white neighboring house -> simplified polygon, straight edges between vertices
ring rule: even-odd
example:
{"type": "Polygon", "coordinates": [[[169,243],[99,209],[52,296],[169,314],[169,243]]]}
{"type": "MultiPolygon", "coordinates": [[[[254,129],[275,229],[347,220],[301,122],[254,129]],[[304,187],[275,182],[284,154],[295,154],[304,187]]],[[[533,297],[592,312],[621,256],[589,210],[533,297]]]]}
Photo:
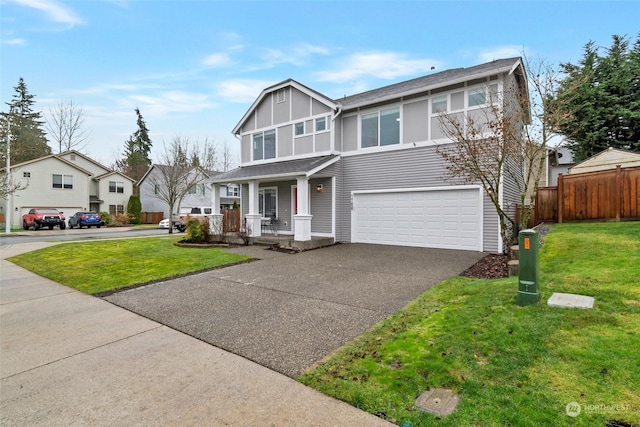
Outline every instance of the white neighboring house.
{"type": "MultiPolygon", "coordinates": [[[[163,212],[163,218],[169,218],[169,207],[167,203],[158,196],[159,192],[158,186],[161,185],[160,173],[159,169],[170,167],[166,165],[153,164],[147,171],[138,183],[142,208],[142,212],[163,212]]],[[[178,206],[174,206],[175,214],[186,212],[190,212],[192,207],[212,207],[212,199],[210,182],[213,176],[217,175],[220,172],[212,171],[205,172],[206,177],[202,181],[191,187],[178,206]]],[[[235,201],[239,206],[241,199],[241,185],[230,183],[224,186],[221,191],[220,204],[217,209],[214,209],[214,213],[219,213],[222,208],[232,208],[235,201]]]]}
{"type": "MultiPolygon", "coordinates": [[[[52,207],[64,212],[67,219],[76,212],[85,210],[106,211],[112,214],[124,213],[133,190],[134,180],[123,174],[112,170],[75,150],[50,155],[11,166],[12,181],[26,188],[10,194],[11,218],[11,226],[15,227],[21,224],[23,214],[36,207],[52,207]]],[[[2,213],[6,213],[6,200],[2,200],[0,206],[2,213]]],[[[4,175],[7,170],[1,169],[0,174],[4,175]]]]}
{"type": "Polygon", "coordinates": [[[545,186],[557,186],[558,179],[558,175],[561,174],[565,175],[569,173],[569,169],[576,164],[574,160],[572,151],[567,147],[563,145],[560,145],[556,148],[550,149],[548,153],[547,172],[547,182],[545,186]]]}

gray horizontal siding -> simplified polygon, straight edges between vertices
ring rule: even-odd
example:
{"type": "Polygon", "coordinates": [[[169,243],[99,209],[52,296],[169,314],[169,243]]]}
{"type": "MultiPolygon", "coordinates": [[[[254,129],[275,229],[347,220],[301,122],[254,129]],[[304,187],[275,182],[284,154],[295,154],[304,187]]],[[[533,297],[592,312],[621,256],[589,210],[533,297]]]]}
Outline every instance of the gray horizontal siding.
{"type": "MultiPolygon", "coordinates": [[[[340,162],[342,170],[340,177],[341,182],[337,194],[337,240],[344,241],[351,241],[351,211],[352,207],[351,196],[352,191],[387,189],[402,189],[426,187],[433,187],[462,184],[461,180],[455,180],[450,177],[441,158],[434,146],[353,156],[343,157],[340,162]]],[[[494,236],[496,227],[491,225],[496,221],[495,209],[489,208],[485,201],[484,206],[484,221],[485,229],[483,237],[485,251],[497,251],[497,242],[494,236]]]]}
{"type": "Polygon", "coordinates": [[[311,233],[323,233],[328,234],[332,232],[332,200],[333,186],[331,178],[321,178],[317,179],[310,179],[311,215],[312,213],[311,233]],[[316,189],[319,183],[323,185],[323,192],[317,192],[316,189]]]}

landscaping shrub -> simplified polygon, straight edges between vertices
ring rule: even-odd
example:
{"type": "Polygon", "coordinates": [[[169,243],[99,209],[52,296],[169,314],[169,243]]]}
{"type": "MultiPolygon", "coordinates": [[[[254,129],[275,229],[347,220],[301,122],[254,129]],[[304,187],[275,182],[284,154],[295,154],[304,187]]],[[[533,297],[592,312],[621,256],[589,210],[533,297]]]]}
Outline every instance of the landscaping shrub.
{"type": "Polygon", "coordinates": [[[132,224],[140,224],[141,214],[142,208],[140,198],[139,196],[132,195],[129,199],[127,207],[127,211],[129,215],[131,225],[132,224]]]}
{"type": "Polygon", "coordinates": [[[108,212],[104,211],[100,212],[99,213],[101,219],[104,223],[105,225],[109,225],[112,223],[112,219],[110,214],[108,212]]]}
{"type": "Polygon", "coordinates": [[[196,218],[189,218],[186,223],[186,236],[185,241],[191,243],[206,243],[210,241],[211,235],[210,229],[209,222],[207,218],[202,219],[196,218]]]}

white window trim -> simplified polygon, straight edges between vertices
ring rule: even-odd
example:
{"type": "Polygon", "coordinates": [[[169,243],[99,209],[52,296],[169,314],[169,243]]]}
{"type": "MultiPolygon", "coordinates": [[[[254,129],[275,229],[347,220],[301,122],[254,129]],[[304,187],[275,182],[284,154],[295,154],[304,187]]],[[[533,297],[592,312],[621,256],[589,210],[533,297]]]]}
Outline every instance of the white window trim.
{"type": "Polygon", "coordinates": [[[391,149],[394,149],[403,145],[403,103],[394,103],[396,104],[391,104],[378,108],[360,111],[357,115],[357,151],[363,151],[367,152],[372,151],[383,151],[391,149]],[[398,108],[399,112],[399,140],[397,144],[381,145],[379,140],[380,136],[380,112],[383,110],[389,110],[389,109],[398,108]],[[378,145],[369,147],[362,147],[362,116],[374,113],[374,112],[378,114],[378,145]]]}
{"type": "Polygon", "coordinates": [[[277,153],[278,155],[278,133],[277,128],[268,128],[263,130],[254,131],[249,134],[251,138],[251,154],[252,162],[268,162],[273,161],[278,158],[277,153]],[[264,136],[265,132],[269,132],[270,131],[274,131],[275,141],[274,156],[267,159],[264,158],[264,136]],[[263,158],[257,160],[253,158],[254,154],[254,136],[258,134],[262,134],[262,148],[263,158]]]}
{"type": "Polygon", "coordinates": [[[276,103],[282,103],[286,102],[286,90],[285,88],[281,88],[276,91],[276,103]]]}

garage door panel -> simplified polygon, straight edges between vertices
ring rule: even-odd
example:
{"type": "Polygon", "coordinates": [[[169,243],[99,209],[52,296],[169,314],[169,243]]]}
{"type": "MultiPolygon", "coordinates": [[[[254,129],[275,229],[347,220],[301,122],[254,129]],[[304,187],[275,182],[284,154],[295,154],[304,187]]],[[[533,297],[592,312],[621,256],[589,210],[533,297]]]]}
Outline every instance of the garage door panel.
{"type": "Polygon", "coordinates": [[[476,250],[481,250],[481,230],[482,216],[480,200],[480,192],[476,189],[450,189],[431,191],[411,191],[395,193],[367,193],[354,195],[352,218],[352,241],[356,242],[425,247],[476,250]]]}

